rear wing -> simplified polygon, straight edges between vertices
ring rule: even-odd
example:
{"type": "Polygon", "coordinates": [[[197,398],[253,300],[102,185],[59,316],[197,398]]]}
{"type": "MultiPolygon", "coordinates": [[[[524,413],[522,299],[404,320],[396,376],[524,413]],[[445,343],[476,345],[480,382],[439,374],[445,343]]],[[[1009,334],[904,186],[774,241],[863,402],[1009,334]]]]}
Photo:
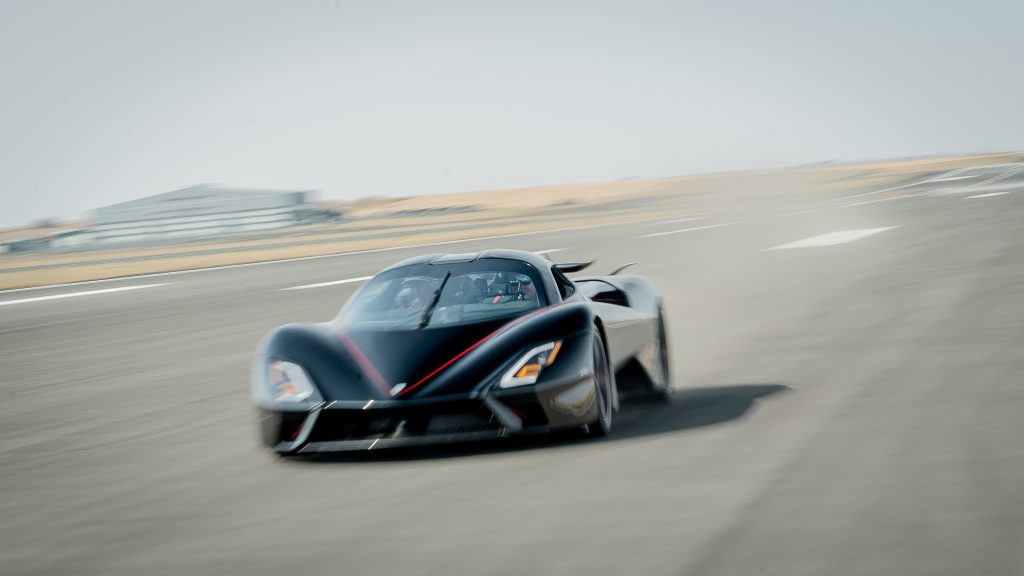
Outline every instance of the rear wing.
{"type": "Polygon", "coordinates": [[[556,263],[553,267],[564,274],[578,272],[583,270],[590,266],[594,261],[589,262],[575,263],[556,263]]]}
{"type": "MultiPolygon", "coordinates": [[[[591,261],[589,262],[567,263],[554,264],[554,268],[565,274],[579,272],[587,268],[596,261],[591,261]]],[[[636,262],[631,262],[617,268],[608,275],[612,276],[617,275],[628,268],[637,264],[636,262]]]]}

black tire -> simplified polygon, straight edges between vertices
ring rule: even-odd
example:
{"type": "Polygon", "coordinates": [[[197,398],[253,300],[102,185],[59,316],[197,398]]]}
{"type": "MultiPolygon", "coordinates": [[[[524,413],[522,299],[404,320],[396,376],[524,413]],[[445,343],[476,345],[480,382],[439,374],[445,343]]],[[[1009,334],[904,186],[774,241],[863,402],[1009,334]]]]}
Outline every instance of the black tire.
{"type": "Polygon", "coordinates": [[[660,400],[665,401],[670,401],[674,390],[672,382],[670,360],[670,350],[668,345],[667,328],[663,312],[659,308],[658,325],[659,368],[662,382],[654,389],[655,396],[660,400]]]}
{"type": "Polygon", "coordinates": [[[605,436],[611,431],[614,408],[614,384],[605,347],[599,330],[595,327],[593,331],[593,372],[595,381],[597,409],[597,419],[588,425],[588,431],[591,436],[605,436]]]}

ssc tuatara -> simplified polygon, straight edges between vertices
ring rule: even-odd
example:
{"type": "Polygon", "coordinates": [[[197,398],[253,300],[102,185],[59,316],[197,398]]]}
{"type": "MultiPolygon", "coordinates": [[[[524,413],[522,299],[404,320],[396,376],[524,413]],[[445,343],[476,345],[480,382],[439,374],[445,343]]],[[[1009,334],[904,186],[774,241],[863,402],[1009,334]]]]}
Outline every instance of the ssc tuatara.
{"type": "Polygon", "coordinates": [[[672,392],[662,297],[652,282],[642,276],[617,274],[569,279],[566,274],[581,271],[588,264],[556,264],[534,253],[509,250],[488,250],[481,253],[419,256],[394,264],[366,282],[348,301],[333,321],[316,324],[291,324],[273,330],[261,341],[254,360],[251,388],[263,444],[282,454],[371,449],[443,442],[460,442],[577,428],[598,436],[609,433],[625,380],[663,398],[672,392]]]}

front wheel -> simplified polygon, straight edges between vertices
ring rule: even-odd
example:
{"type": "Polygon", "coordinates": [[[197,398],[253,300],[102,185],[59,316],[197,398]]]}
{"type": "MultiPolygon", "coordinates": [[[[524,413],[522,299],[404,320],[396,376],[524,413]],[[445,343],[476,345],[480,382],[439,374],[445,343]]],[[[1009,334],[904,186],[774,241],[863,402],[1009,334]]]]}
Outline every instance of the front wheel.
{"type": "Polygon", "coordinates": [[[592,367],[596,391],[597,411],[597,419],[588,426],[589,433],[593,436],[604,436],[610,432],[612,424],[614,397],[613,382],[608,360],[602,338],[596,326],[593,331],[593,363],[592,367]]]}

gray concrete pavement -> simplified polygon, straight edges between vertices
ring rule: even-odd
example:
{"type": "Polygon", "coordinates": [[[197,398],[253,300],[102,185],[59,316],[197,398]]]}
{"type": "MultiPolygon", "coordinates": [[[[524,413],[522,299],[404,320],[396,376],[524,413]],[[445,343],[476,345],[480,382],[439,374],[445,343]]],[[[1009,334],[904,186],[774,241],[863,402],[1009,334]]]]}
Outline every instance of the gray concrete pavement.
{"type": "Polygon", "coordinates": [[[1006,195],[971,199],[984,185],[953,192],[950,180],[874,195],[852,200],[831,196],[714,197],[657,221],[179,274],[0,293],[0,571],[4,574],[781,574],[1020,574],[1024,568],[1024,378],[1024,186],[1014,173],[991,183],[1006,195]],[[358,283],[296,290],[286,288],[365,276],[405,256],[432,251],[469,251],[494,246],[550,251],[561,261],[598,257],[598,271],[634,260],[667,294],[678,394],[672,405],[626,404],[608,440],[556,440],[294,462],[277,460],[257,447],[247,396],[248,359],[260,336],[278,323],[329,319],[358,283]],[[832,246],[778,250],[769,248],[831,232],[891,228],[862,239],[832,246]],[[145,284],[160,286],[1,305],[8,301],[145,284]]]}

